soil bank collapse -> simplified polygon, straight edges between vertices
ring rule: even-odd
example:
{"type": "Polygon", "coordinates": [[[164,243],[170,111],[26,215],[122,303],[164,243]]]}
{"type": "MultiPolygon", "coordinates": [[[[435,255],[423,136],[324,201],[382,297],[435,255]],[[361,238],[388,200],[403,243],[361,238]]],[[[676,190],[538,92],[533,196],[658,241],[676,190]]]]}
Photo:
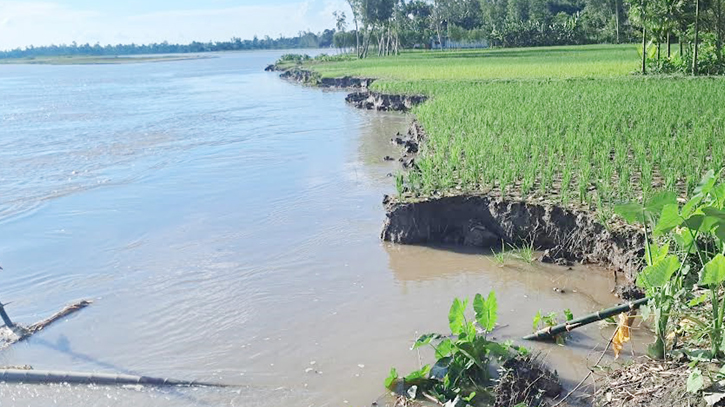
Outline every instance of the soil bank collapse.
{"type": "MultiPolygon", "coordinates": [[[[386,196],[383,202],[386,212],[381,238],[386,241],[404,244],[452,244],[489,249],[499,249],[503,243],[514,245],[530,245],[545,251],[541,261],[563,264],[571,262],[598,264],[623,273],[626,278],[625,298],[642,263],[644,235],[637,229],[626,225],[607,228],[589,211],[569,209],[555,205],[502,197],[495,194],[445,196],[409,201],[401,201],[386,196]]],[[[350,77],[334,78],[321,78],[318,73],[298,68],[280,68],[271,64],[266,71],[281,71],[281,78],[318,87],[357,90],[346,97],[346,101],[357,108],[384,111],[407,111],[428,99],[422,95],[393,95],[367,90],[375,79],[350,77]]],[[[413,168],[415,155],[426,134],[418,122],[414,120],[406,136],[399,135],[391,141],[404,147],[404,155],[400,160],[405,168],[413,168]]]]}

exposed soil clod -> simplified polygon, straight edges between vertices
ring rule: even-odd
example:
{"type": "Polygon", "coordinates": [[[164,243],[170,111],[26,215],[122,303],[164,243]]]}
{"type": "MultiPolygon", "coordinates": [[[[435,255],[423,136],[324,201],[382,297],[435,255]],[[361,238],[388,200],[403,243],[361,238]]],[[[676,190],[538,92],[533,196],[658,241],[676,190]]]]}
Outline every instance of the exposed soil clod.
{"type": "Polygon", "coordinates": [[[383,240],[402,244],[457,244],[485,248],[499,248],[502,242],[513,245],[533,244],[536,248],[545,250],[547,261],[564,263],[574,262],[602,264],[624,272],[629,281],[633,281],[641,263],[644,237],[640,231],[635,228],[624,225],[607,230],[592,214],[582,211],[566,209],[553,205],[510,200],[490,195],[470,195],[466,196],[447,196],[411,202],[399,202],[388,197],[384,200],[386,218],[381,235],[383,240]]]}
{"type": "Polygon", "coordinates": [[[350,94],[345,98],[347,102],[358,108],[370,110],[385,111],[408,111],[414,106],[427,100],[427,97],[420,95],[402,95],[386,94],[378,92],[367,91],[355,92],[350,94]]]}

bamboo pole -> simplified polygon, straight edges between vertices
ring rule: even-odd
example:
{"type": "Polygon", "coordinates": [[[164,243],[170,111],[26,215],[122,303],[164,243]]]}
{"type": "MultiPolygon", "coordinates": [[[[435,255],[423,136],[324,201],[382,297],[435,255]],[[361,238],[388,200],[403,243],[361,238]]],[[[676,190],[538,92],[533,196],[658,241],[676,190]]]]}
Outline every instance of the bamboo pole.
{"type": "Polygon", "coordinates": [[[56,383],[79,384],[114,385],[136,385],[159,386],[182,386],[227,387],[235,387],[231,385],[199,381],[190,381],[124,374],[104,373],[94,373],[63,371],[34,370],[14,369],[0,369],[0,382],[11,383],[22,383],[47,384],[56,383]]]}
{"type": "Polygon", "coordinates": [[[574,319],[565,323],[544,328],[534,333],[523,337],[524,340],[540,340],[551,339],[555,336],[561,333],[567,332],[580,327],[618,314],[636,309],[650,300],[647,298],[643,298],[633,302],[622,304],[590,314],[580,318],[574,319]]]}

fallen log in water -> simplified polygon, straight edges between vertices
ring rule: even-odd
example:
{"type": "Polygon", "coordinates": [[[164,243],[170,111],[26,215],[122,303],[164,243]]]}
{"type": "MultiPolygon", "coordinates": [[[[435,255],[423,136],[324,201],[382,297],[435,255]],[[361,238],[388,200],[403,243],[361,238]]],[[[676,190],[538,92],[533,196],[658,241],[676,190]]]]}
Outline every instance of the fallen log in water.
{"type": "Polygon", "coordinates": [[[15,369],[0,369],[0,382],[13,383],[40,384],[62,383],[77,384],[116,385],[136,385],[159,386],[186,386],[231,387],[231,385],[193,381],[188,381],[153,377],[122,374],[94,373],[62,371],[37,370],[15,369]]]}
{"type": "Polygon", "coordinates": [[[92,303],[92,301],[86,300],[82,300],[66,306],[62,310],[43,320],[26,327],[20,325],[12,322],[5,312],[3,305],[0,305],[0,314],[5,323],[5,332],[0,332],[0,350],[4,349],[15,343],[26,339],[37,332],[42,330],[52,323],[86,307],[92,303]]]}
{"type": "Polygon", "coordinates": [[[643,298],[632,302],[620,305],[593,313],[580,318],[574,319],[565,323],[553,326],[547,327],[527,336],[523,337],[524,340],[539,340],[552,339],[557,335],[561,333],[567,332],[580,327],[621,313],[631,311],[646,303],[650,298],[643,298]]]}

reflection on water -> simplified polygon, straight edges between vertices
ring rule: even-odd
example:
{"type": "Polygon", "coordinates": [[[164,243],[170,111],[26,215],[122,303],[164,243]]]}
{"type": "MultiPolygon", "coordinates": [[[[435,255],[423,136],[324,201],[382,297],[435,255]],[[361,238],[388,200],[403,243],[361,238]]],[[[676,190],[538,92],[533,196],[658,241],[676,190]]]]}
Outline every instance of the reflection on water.
{"type": "MultiPolygon", "coordinates": [[[[446,330],[450,300],[495,289],[501,304],[499,337],[515,339],[529,331],[534,312],[570,308],[578,315],[615,302],[607,275],[586,267],[573,270],[511,263],[502,268],[484,255],[429,248],[392,246],[379,241],[382,194],[391,192],[396,165],[381,158],[397,153],[389,141],[396,132],[405,130],[408,117],[357,111],[344,104],[344,92],[325,92],[287,83],[260,69],[279,55],[274,52],[225,54],[221,58],[168,63],[108,66],[0,66],[0,229],[0,259],[4,268],[0,297],[16,320],[27,323],[44,317],[76,298],[96,299],[94,305],[31,339],[0,354],[0,365],[30,364],[39,369],[121,372],[238,384],[234,389],[173,389],[0,385],[0,404],[26,405],[249,406],[316,406],[367,405],[383,392],[382,383],[391,365],[402,371],[418,368],[418,357],[407,349],[421,332],[446,330]],[[567,288],[567,295],[552,291],[553,287],[567,288]]],[[[591,349],[610,333],[591,326],[575,336],[572,346],[536,345],[566,378],[576,380],[587,372],[586,361],[591,349]]]]}

